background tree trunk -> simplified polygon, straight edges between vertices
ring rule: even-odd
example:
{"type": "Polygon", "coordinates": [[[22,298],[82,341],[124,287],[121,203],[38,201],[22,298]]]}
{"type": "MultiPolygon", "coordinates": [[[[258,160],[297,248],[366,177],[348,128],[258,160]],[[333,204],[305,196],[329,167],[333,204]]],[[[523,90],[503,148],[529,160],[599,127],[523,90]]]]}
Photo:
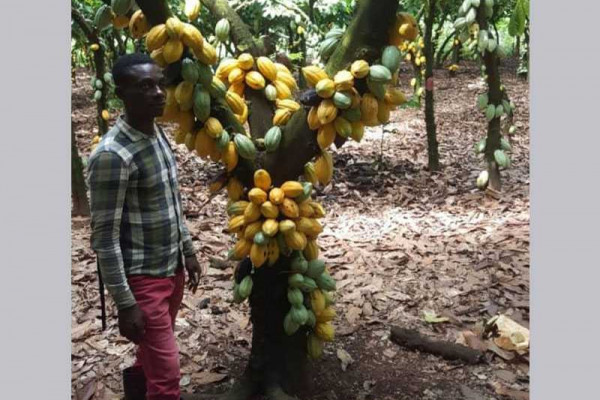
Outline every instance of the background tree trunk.
{"type": "Polygon", "coordinates": [[[90,216],[89,201],[87,197],[87,188],[84,177],[83,168],[83,164],[76,145],[76,141],[72,121],[71,128],[71,184],[72,206],[72,215],[81,216],[90,216]]]}
{"type": "MultiPolygon", "coordinates": [[[[498,192],[501,192],[501,181],[499,168],[494,159],[494,151],[500,149],[501,129],[500,118],[494,118],[488,122],[488,126],[485,155],[488,166],[489,180],[488,187],[498,192]]],[[[501,104],[502,98],[502,92],[500,89],[500,78],[497,53],[485,51],[483,59],[486,68],[488,91],[488,104],[492,104],[496,105],[501,104]]],[[[482,7],[479,9],[477,18],[481,30],[489,30],[489,24],[482,7]]]]}
{"type": "Polygon", "coordinates": [[[435,119],[434,98],[433,72],[434,56],[434,44],[432,40],[432,33],[435,20],[436,0],[429,0],[428,9],[426,13],[425,22],[424,48],[426,60],[425,73],[425,118],[428,146],[428,164],[430,171],[437,171],[440,167],[438,146],[435,119]]]}

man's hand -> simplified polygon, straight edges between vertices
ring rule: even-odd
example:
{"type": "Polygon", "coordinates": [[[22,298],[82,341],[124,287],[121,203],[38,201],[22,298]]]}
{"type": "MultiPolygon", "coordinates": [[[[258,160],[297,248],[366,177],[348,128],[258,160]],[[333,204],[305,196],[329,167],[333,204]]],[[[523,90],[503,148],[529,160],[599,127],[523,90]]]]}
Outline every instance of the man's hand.
{"type": "Polygon", "coordinates": [[[132,306],[118,311],[118,323],[120,334],[134,343],[138,345],[145,333],[145,324],[142,312],[137,304],[132,306]]]}
{"type": "Polygon", "coordinates": [[[188,289],[195,293],[197,289],[199,282],[199,278],[206,273],[205,268],[201,267],[195,255],[185,257],[185,267],[188,273],[188,289]]]}

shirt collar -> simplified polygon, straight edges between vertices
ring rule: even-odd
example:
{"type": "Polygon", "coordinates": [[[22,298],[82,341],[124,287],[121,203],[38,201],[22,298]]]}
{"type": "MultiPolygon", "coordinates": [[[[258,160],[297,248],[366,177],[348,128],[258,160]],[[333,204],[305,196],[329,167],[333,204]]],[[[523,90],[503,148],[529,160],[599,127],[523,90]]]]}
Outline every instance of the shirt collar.
{"type": "Polygon", "coordinates": [[[156,135],[157,136],[151,137],[137,130],[130,125],[124,120],[123,115],[120,115],[116,121],[116,125],[120,131],[122,131],[130,140],[134,142],[145,139],[146,140],[151,140],[155,139],[158,135],[158,128],[155,122],[154,126],[154,130],[156,135]]]}

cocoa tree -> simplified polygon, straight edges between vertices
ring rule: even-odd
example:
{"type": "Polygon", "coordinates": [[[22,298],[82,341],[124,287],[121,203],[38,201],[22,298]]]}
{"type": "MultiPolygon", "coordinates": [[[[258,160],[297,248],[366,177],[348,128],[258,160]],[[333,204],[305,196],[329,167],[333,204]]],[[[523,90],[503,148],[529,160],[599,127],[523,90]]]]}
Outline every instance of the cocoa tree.
{"type": "MultiPolygon", "coordinates": [[[[175,141],[204,158],[223,162],[223,169],[209,186],[213,193],[226,188],[228,196],[229,231],[237,237],[229,256],[240,263],[235,267],[233,302],[249,300],[253,330],[251,354],[244,374],[222,399],[246,399],[263,392],[271,399],[287,399],[307,388],[308,358],[318,358],[325,341],[333,340],[334,332],[330,322],[335,316],[331,296],[335,283],[324,261],[320,260],[317,239],[322,227],[318,220],[326,214],[324,208],[312,198],[313,186],[328,185],[334,172],[330,146],[340,147],[348,140],[361,141],[365,127],[388,122],[391,109],[405,101],[401,92],[395,88],[401,56],[397,46],[416,35],[416,27],[405,14],[397,16],[398,2],[391,0],[358,0],[347,27],[325,34],[327,62],[323,66],[309,65],[301,70],[309,88],[301,93],[291,71],[284,63],[270,60],[273,48],[264,35],[258,37],[226,0],[202,0],[202,5],[217,22],[213,41],[198,30],[199,1],[186,0],[184,13],[174,12],[166,0],[136,0],[147,23],[144,33],[146,50],[164,70],[167,82],[166,106],[161,121],[176,123],[175,141]],[[224,43],[235,44],[232,56],[220,60],[216,47],[224,43]]],[[[120,13],[127,16],[133,3],[122,0],[120,13]]]]}
{"type": "Polygon", "coordinates": [[[462,42],[471,41],[471,47],[476,47],[482,63],[483,77],[487,84],[487,92],[480,95],[477,100],[478,107],[484,112],[487,122],[487,136],[476,144],[475,151],[483,156],[488,168],[481,172],[477,180],[477,186],[481,189],[488,189],[491,194],[495,194],[501,191],[501,182],[500,169],[510,167],[510,159],[507,153],[511,150],[510,142],[502,135],[515,133],[512,124],[514,105],[510,100],[504,86],[502,85],[499,71],[500,49],[500,39],[498,31],[495,27],[495,19],[498,18],[498,13],[507,5],[495,0],[464,0],[459,10],[459,15],[454,25],[460,32],[462,42]],[[502,126],[503,117],[506,128],[503,133],[502,126]]]}

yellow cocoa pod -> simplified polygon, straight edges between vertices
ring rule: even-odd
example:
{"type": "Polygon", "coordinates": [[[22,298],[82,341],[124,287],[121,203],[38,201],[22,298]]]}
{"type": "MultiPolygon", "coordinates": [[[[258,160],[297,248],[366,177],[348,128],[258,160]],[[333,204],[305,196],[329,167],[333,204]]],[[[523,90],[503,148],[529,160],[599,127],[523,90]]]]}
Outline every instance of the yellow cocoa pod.
{"type": "Polygon", "coordinates": [[[228,76],[228,82],[231,84],[241,83],[244,82],[245,74],[245,73],[241,68],[237,67],[233,69],[232,70],[228,76]]]}
{"type": "Polygon", "coordinates": [[[337,116],[338,110],[331,99],[325,99],[320,102],[318,108],[317,115],[320,122],[323,125],[334,121],[337,116]]]}
{"type": "Polygon", "coordinates": [[[239,200],[242,197],[243,193],[243,186],[239,180],[238,180],[234,177],[233,177],[229,179],[229,180],[227,187],[228,196],[230,200],[235,201],[239,200]]]}
{"type": "Polygon", "coordinates": [[[115,29],[121,29],[125,28],[129,26],[130,19],[125,15],[118,15],[117,17],[116,15],[112,21],[112,23],[115,29]]]}
{"type": "Polygon", "coordinates": [[[258,245],[253,242],[250,253],[250,258],[255,268],[259,268],[266,262],[267,258],[267,245],[258,245]]]}
{"type": "Polygon", "coordinates": [[[239,215],[243,215],[243,213],[245,209],[249,202],[242,200],[237,200],[239,201],[231,202],[228,204],[227,211],[228,215],[232,216],[239,215]]]}
{"type": "Polygon", "coordinates": [[[323,207],[320,203],[313,201],[312,201],[308,204],[310,204],[314,211],[314,217],[317,218],[323,218],[325,215],[325,211],[323,207]]]}
{"type": "Polygon", "coordinates": [[[272,121],[273,125],[280,126],[284,125],[288,122],[291,117],[292,113],[289,109],[285,109],[281,108],[276,110],[272,121]]]}
{"type": "Polygon", "coordinates": [[[344,118],[340,116],[338,116],[334,121],[333,125],[334,123],[335,132],[336,132],[341,136],[345,138],[349,137],[352,131],[352,126],[350,122],[344,118]]]}
{"type": "Polygon", "coordinates": [[[322,323],[331,321],[335,318],[336,314],[335,310],[331,307],[326,307],[321,313],[317,314],[316,315],[316,319],[318,323],[322,323]]]}
{"type": "Polygon", "coordinates": [[[184,13],[188,19],[188,20],[192,21],[196,19],[197,18],[199,14],[201,9],[201,5],[200,0],[186,0],[185,3],[184,9],[184,13]]]}
{"type": "Polygon", "coordinates": [[[270,219],[276,219],[279,214],[279,208],[275,205],[269,201],[266,201],[261,204],[261,212],[264,217],[270,219]]]}
{"type": "Polygon", "coordinates": [[[269,199],[273,204],[278,205],[282,204],[285,197],[285,194],[281,188],[275,188],[271,189],[269,193],[269,199]]]}
{"type": "Polygon", "coordinates": [[[265,81],[264,77],[259,73],[261,72],[253,71],[249,71],[245,76],[245,82],[248,86],[252,88],[252,89],[259,90],[263,89],[265,86],[265,81]]]}
{"type": "Polygon", "coordinates": [[[278,72],[273,62],[267,57],[261,56],[256,59],[256,64],[259,72],[267,79],[271,81],[275,81],[278,72]]]}
{"type": "Polygon", "coordinates": [[[175,38],[175,39],[171,38],[166,43],[163,48],[163,56],[166,62],[170,64],[177,62],[181,58],[184,49],[183,44],[179,39],[175,38]]]}
{"type": "Polygon", "coordinates": [[[304,217],[300,217],[296,222],[296,227],[297,231],[301,232],[310,237],[315,237],[322,232],[323,229],[319,222],[314,219],[304,217]]]}
{"type": "Polygon", "coordinates": [[[240,115],[235,114],[235,116],[242,125],[246,123],[248,116],[248,108],[244,103],[244,109],[240,115]]]}
{"type": "Polygon", "coordinates": [[[244,224],[244,216],[233,216],[229,221],[228,227],[228,231],[231,233],[235,233],[241,229],[243,229],[242,228],[244,224]]]}
{"type": "Polygon", "coordinates": [[[390,106],[384,101],[379,101],[378,104],[378,109],[377,118],[379,122],[379,123],[384,124],[390,121],[390,106]]]}
{"type": "Polygon", "coordinates": [[[387,104],[396,106],[404,104],[406,101],[406,99],[402,91],[398,88],[393,88],[389,87],[386,91],[384,99],[387,104]]]}
{"type": "Polygon", "coordinates": [[[319,254],[319,248],[316,242],[317,241],[313,239],[307,241],[307,244],[304,250],[303,249],[303,254],[307,261],[311,261],[317,259],[319,254]]]}
{"type": "Polygon", "coordinates": [[[244,231],[244,239],[249,241],[253,241],[254,237],[257,233],[261,231],[263,223],[263,221],[259,220],[258,220],[247,225],[244,231]]]}
{"type": "Polygon", "coordinates": [[[181,130],[187,133],[192,132],[194,125],[194,115],[192,112],[188,111],[183,111],[179,113],[177,117],[177,121],[181,130]]]}
{"type": "Polygon", "coordinates": [[[244,70],[245,71],[249,71],[254,65],[254,59],[252,55],[248,53],[242,53],[237,59],[239,63],[240,68],[244,70]]]}
{"type": "Polygon", "coordinates": [[[318,129],[321,125],[321,123],[319,120],[317,111],[319,111],[317,107],[314,106],[310,108],[310,109],[307,116],[307,121],[309,128],[309,129],[314,130],[318,129]]]}
{"type": "Polygon", "coordinates": [[[290,90],[291,91],[298,89],[298,85],[293,76],[289,73],[279,71],[277,75],[277,77],[276,81],[278,81],[284,83],[290,90]]]}
{"type": "Polygon", "coordinates": [[[212,142],[211,144],[212,139],[207,135],[205,129],[199,129],[196,135],[195,142],[195,148],[198,154],[201,158],[205,159],[210,156],[212,148],[212,142]]]}
{"type": "Polygon", "coordinates": [[[187,81],[181,81],[177,86],[175,90],[175,98],[179,106],[180,110],[184,111],[188,111],[192,109],[193,105],[193,100],[194,84],[187,81]]]}
{"type": "Polygon", "coordinates": [[[360,79],[365,77],[368,75],[369,71],[369,63],[364,60],[356,60],[351,66],[351,67],[350,71],[354,78],[360,79]]]}
{"type": "Polygon", "coordinates": [[[267,194],[264,190],[257,187],[251,189],[248,193],[248,197],[251,202],[255,204],[260,206],[262,204],[267,200],[267,194]]]}
{"type": "Polygon", "coordinates": [[[295,222],[289,219],[286,219],[279,222],[279,229],[282,233],[287,234],[292,232],[296,230],[296,226],[295,222]]]}
{"type": "Polygon", "coordinates": [[[248,204],[248,205],[244,211],[244,213],[245,223],[248,224],[256,221],[260,219],[261,215],[260,206],[255,203],[252,202],[248,204]]]}
{"type": "Polygon", "coordinates": [[[108,121],[110,118],[110,112],[109,114],[108,110],[105,109],[101,111],[101,116],[103,120],[108,121]]]}
{"type": "Polygon", "coordinates": [[[360,107],[361,109],[361,118],[365,125],[368,125],[374,121],[377,122],[378,106],[378,102],[374,95],[370,93],[366,93],[362,98],[360,107]]]}
{"type": "Polygon", "coordinates": [[[315,334],[321,339],[329,342],[334,340],[334,328],[332,324],[328,322],[324,322],[326,323],[317,323],[315,327],[315,334]]]}
{"type": "Polygon", "coordinates": [[[306,201],[299,204],[299,206],[300,216],[309,218],[313,216],[314,215],[314,211],[312,207],[308,201],[306,201]]]}
{"type": "Polygon", "coordinates": [[[272,183],[271,177],[267,171],[263,169],[260,169],[254,172],[254,185],[264,191],[268,191],[272,183]]]}
{"type": "Polygon", "coordinates": [[[221,124],[219,120],[213,117],[209,117],[206,122],[204,126],[208,135],[209,136],[214,139],[220,136],[223,130],[222,124],[221,124]]]}
{"type": "Polygon", "coordinates": [[[327,99],[332,97],[335,91],[335,85],[334,81],[328,78],[326,78],[321,80],[316,84],[315,89],[318,95],[323,98],[327,99]]]}
{"type": "Polygon", "coordinates": [[[307,341],[307,353],[311,359],[317,359],[322,356],[323,350],[322,340],[312,333],[309,333],[307,341]]]}
{"type": "Polygon", "coordinates": [[[283,236],[284,237],[286,244],[290,249],[299,251],[303,251],[307,244],[307,239],[305,234],[297,231],[293,231],[283,236]]]}
{"type": "Polygon", "coordinates": [[[329,123],[321,126],[318,130],[317,136],[317,140],[319,147],[323,150],[327,149],[334,141],[336,136],[336,129],[333,123],[329,123]]]}
{"type": "Polygon", "coordinates": [[[242,239],[241,239],[237,241],[232,250],[232,258],[235,260],[241,260],[250,254],[250,251],[253,243],[250,241],[242,239]]]}
{"type": "Polygon", "coordinates": [[[222,81],[227,81],[228,77],[232,70],[239,67],[239,62],[234,59],[224,59],[219,65],[215,71],[215,75],[222,81]]]}
{"type": "Polygon", "coordinates": [[[296,181],[286,181],[281,185],[281,189],[284,193],[286,197],[291,198],[297,197],[298,196],[303,193],[303,186],[300,182],[296,181]]]}
{"type": "Polygon", "coordinates": [[[160,48],[152,51],[150,55],[150,56],[158,66],[162,68],[167,68],[168,64],[164,58],[163,53],[163,47],[160,48]]]}
{"type": "Polygon", "coordinates": [[[202,52],[204,44],[204,39],[200,31],[194,26],[184,22],[180,37],[184,45],[190,48],[194,52],[202,52]]]}
{"type": "Polygon", "coordinates": [[[276,98],[279,99],[287,99],[291,97],[292,95],[290,88],[284,83],[278,80],[272,81],[272,83],[276,89],[277,93],[276,98]]]}
{"type": "Polygon", "coordinates": [[[324,295],[320,289],[316,289],[310,293],[310,300],[311,308],[315,316],[321,313],[322,313],[326,306],[326,300],[324,295]]]}
{"type": "Polygon", "coordinates": [[[138,39],[142,37],[148,32],[150,27],[142,11],[143,10],[136,10],[132,15],[129,24],[129,29],[131,33],[132,37],[138,39]]]}
{"type": "Polygon", "coordinates": [[[293,201],[294,200],[288,198],[284,198],[283,202],[279,207],[282,214],[289,218],[298,218],[299,216],[299,209],[297,203],[293,201]]]}
{"type": "Polygon", "coordinates": [[[364,135],[364,124],[360,121],[356,121],[358,122],[352,122],[351,124],[352,130],[350,136],[354,141],[359,142],[361,141],[364,135]]]}
{"type": "Polygon", "coordinates": [[[302,72],[305,78],[308,85],[314,87],[320,80],[328,78],[327,73],[321,68],[317,66],[307,66],[302,68],[302,72]]]}
{"type": "Polygon", "coordinates": [[[147,50],[151,52],[164,46],[169,38],[169,36],[167,33],[165,24],[156,25],[150,29],[146,37],[146,44],[147,50]]]}
{"type": "Polygon", "coordinates": [[[280,253],[278,244],[276,240],[270,240],[268,244],[267,245],[267,264],[270,266],[274,265],[277,260],[278,260],[279,256],[280,253]]]}
{"type": "Polygon", "coordinates": [[[217,59],[216,49],[211,44],[204,40],[201,50],[196,49],[192,48],[194,54],[199,61],[207,65],[212,65],[216,63],[217,59]]]}
{"type": "Polygon", "coordinates": [[[184,26],[182,22],[176,17],[169,17],[166,21],[165,25],[168,36],[172,39],[177,39],[178,41],[183,31],[184,26]]]}
{"type": "Polygon", "coordinates": [[[350,90],[354,85],[354,77],[350,71],[345,70],[341,70],[336,73],[333,80],[335,85],[335,90],[338,91],[350,90]]]}
{"type": "MultiPolygon", "coordinates": [[[[245,89],[245,85],[243,81],[239,82],[238,82],[231,84],[227,91],[229,91],[237,94],[240,98],[243,97],[245,89]]],[[[242,113],[243,115],[243,110],[242,113]]]]}
{"type": "Polygon", "coordinates": [[[269,218],[262,222],[262,230],[264,234],[270,237],[272,237],[276,235],[279,230],[279,222],[275,219],[271,219],[269,218]]]}
{"type": "Polygon", "coordinates": [[[230,141],[227,145],[224,152],[223,151],[222,160],[225,165],[228,172],[230,172],[237,166],[239,159],[238,155],[237,150],[233,141],[230,141]]]}
{"type": "Polygon", "coordinates": [[[283,64],[282,63],[274,62],[274,64],[278,72],[283,72],[291,75],[292,74],[290,70],[283,64]]]}
{"type": "Polygon", "coordinates": [[[301,107],[300,104],[295,101],[291,99],[285,99],[281,100],[277,99],[275,103],[277,108],[290,110],[292,112],[298,111],[301,107]]]}
{"type": "Polygon", "coordinates": [[[245,104],[243,99],[236,93],[229,91],[228,90],[225,97],[226,101],[234,114],[242,114],[244,110],[244,106],[245,104]]]}
{"type": "Polygon", "coordinates": [[[333,163],[331,155],[326,151],[322,151],[320,156],[316,159],[315,164],[315,172],[317,176],[318,181],[323,185],[327,185],[331,180],[333,173],[333,163]]]}

